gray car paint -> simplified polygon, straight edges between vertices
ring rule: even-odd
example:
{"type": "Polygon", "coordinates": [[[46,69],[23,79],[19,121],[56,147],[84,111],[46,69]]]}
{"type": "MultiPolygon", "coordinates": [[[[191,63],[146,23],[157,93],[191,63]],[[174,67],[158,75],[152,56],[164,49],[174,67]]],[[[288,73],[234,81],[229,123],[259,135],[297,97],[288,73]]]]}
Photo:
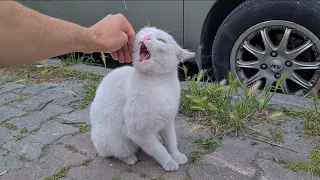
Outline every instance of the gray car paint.
{"type": "Polygon", "coordinates": [[[123,13],[135,29],[138,30],[147,25],[149,21],[151,26],[156,26],[157,28],[169,30],[171,35],[185,48],[195,51],[200,44],[200,37],[203,23],[210,9],[217,0],[173,0],[169,1],[157,0],[143,0],[138,1],[134,0],[110,0],[88,1],[80,0],[64,1],[42,0],[20,0],[19,2],[31,8],[44,14],[62,19],[88,27],[92,25],[108,14],[123,13]]]}

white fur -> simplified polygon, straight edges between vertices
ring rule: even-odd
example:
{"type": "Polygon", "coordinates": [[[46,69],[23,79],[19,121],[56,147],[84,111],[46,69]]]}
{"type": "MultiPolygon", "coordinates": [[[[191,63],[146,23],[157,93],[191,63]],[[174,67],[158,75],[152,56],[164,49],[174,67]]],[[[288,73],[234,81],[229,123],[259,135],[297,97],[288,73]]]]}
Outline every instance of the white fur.
{"type": "Polygon", "coordinates": [[[139,31],[136,37],[133,56],[133,67],[127,66],[118,68],[109,73],[102,81],[97,90],[96,95],[90,109],[90,117],[92,126],[91,137],[94,145],[97,151],[101,156],[108,157],[115,157],[130,165],[135,164],[137,160],[136,153],[140,147],[147,153],[156,159],[157,162],[167,171],[177,171],[180,165],[187,163],[187,157],[178,150],[174,124],[174,120],[178,112],[180,96],[180,86],[178,78],[177,67],[180,61],[194,57],[194,53],[182,49],[170,35],[165,32],[154,27],[146,27],[139,31]],[[145,35],[150,35],[151,39],[144,42],[151,54],[151,58],[148,61],[138,62],[140,49],[139,44],[145,35]],[[164,146],[157,137],[160,133],[164,146]],[[158,37],[164,39],[166,43],[157,40],[158,37]]]}

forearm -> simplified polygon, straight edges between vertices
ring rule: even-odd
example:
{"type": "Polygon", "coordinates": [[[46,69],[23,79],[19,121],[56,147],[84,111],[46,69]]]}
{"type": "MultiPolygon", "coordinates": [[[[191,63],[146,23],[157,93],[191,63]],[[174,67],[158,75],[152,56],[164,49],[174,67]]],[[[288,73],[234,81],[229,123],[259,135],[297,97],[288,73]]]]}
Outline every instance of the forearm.
{"type": "Polygon", "coordinates": [[[73,52],[84,52],[91,48],[89,47],[94,45],[92,40],[93,38],[88,28],[82,27],[76,24],[50,17],[23,6],[16,2],[12,1],[1,1],[0,6],[0,67],[21,64],[26,64],[48,58],[73,52]]]}

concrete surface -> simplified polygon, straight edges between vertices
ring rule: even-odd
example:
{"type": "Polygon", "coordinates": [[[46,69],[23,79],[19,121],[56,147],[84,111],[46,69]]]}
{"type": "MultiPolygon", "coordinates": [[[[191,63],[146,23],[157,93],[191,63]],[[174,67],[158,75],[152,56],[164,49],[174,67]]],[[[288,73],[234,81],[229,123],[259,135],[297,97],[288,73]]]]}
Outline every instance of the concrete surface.
{"type": "MultiPolygon", "coordinates": [[[[308,152],[315,144],[314,140],[301,134],[301,127],[300,120],[286,117],[278,120],[273,124],[260,123],[252,127],[267,134],[269,128],[276,128],[284,134],[285,142],[278,144],[295,151],[288,150],[249,138],[239,139],[226,136],[221,140],[222,146],[215,152],[208,154],[198,163],[189,163],[183,166],[176,172],[165,172],[155,160],[143,152],[139,152],[137,164],[130,166],[111,158],[103,158],[97,155],[90,138],[90,132],[79,132],[79,125],[89,124],[89,107],[77,111],[70,105],[81,97],[74,91],[81,91],[82,82],[76,81],[45,82],[38,84],[30,82],[24,82],[11,84],[0,78],[1,85],[0,92],[0,136],[0,180],[28,179],[33,180],[49,177],[59,172],[64,168],[68,168],[64,176],[60,176],[61,179],[72,180],[113,180],[117,179],[130,180],[163,179],[170,180],[229,180],[233,179],[238,180],[256,179],[261,180],[303,180],[319,179],[301,171],[295,172],[272,161],[272,157],[285,158],[292,161],[305,160],[308,152]],[[22,132],[23,128],[28,132],[22,132]],[[17,101],[18,97],[22,98],[17,101]]],[[[179,115],[176,121],[176,126],[179,148],[182,152],[187,154],[200,148],[195,143],[201,138],[209,138],[213,136],[209,131],[201,130],[192,131],[193,123],[192,118],[179,115]]],[[[83,66],[73,66],[73,69],[82,69],[88,70],[83,66]]],[[[90,71],[95,71],[95,67],[90,67],[90,71]]]]}

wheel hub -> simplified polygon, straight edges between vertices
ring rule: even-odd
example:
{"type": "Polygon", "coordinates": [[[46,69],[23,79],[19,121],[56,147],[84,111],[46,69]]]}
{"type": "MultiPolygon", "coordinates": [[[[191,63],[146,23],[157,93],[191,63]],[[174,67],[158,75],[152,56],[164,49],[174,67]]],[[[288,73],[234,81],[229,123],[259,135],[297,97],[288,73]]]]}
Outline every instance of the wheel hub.
{"type": "Polygon", "coordinates": [[[280,91],[285,94],[309,95],[314,88],[317,92],[320,88],[320,72],[320,62],[316,59],[320,59],[320,40],[309,30],[304,27],[292,22],[281,20],[272,20],[263,22],[251,27],[242,34],[234,44],[230,57],[230,65],[231,71],[236,78],[239,79],[239,84],[242,85],[241,80],[245,80],[248,85],[261,80],[264,86],[261,87],[271,87],[284,75],[284,80],[276,91],[280,91]]]}
{"type": "Polygon", "coordinates": [[[273,72],[277,73],[281,71],[282,70],[284,65],[282,61],[279,59],[275,58],[275,59],[270,60],[269,65],[269,69],[273,72]]]}

